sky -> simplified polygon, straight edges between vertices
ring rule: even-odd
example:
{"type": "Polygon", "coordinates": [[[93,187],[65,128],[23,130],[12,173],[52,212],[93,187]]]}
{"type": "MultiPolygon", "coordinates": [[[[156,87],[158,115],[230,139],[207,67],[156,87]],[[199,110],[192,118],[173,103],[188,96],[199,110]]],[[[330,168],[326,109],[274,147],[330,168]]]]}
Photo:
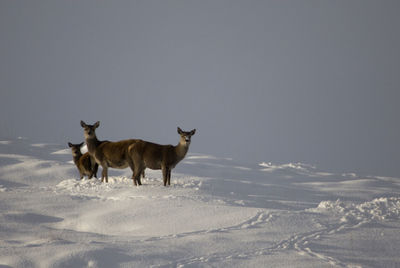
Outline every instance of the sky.
{"type": "Polygon", "coordinates": [[[53,1],[12,1],[0,0],[0,139],[26,137],[39,142],[76,143],[83,141],[83,132],[79,123],[81,119],[90,124],[99,121],[98,138],[112,140],[139,138],[163,144],[177,144],[179,137],[176,131],[178,126],[185,130],[197,129],[189,151],[231,158],[250,163],[269,162],[277,163],[304,162],[325,170],[387,176],[400,176],[400,104],[400,15],[400,2],[387,0],[317,1],[241,1],[231,0],[179,1],[172,0],[158,1],[53,1]]]}

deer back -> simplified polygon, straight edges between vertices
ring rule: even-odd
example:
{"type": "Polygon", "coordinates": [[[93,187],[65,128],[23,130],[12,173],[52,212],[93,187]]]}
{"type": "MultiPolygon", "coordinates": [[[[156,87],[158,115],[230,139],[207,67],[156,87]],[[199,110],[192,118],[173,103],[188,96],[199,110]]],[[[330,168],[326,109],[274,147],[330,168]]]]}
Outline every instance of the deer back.
{"type": "Polygon", "coordinates": [[[105,162],[111,167],[128,167],[128,156],[129,158],[128,150],[129,146],[135,143],[138,140],[132,139],[128,139],[130,140],[125,140],[114,142],[107,141],[101,142],[97,148],[96,148],[94,156],[100,163],[105,162]]]}

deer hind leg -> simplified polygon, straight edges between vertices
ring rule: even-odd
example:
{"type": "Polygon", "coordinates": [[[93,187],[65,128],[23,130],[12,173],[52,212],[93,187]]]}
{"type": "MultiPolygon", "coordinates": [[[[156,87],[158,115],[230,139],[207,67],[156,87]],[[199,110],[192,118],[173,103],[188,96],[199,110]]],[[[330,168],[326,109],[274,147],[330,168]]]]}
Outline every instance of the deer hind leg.
{"type": "Polygon", "coordinates": [[[141,146],[140,148],[137,143],[129,146],[128,151],[129,153],[128,162],[133,172],[132,178],[133,180],[134,185],[142,185],[140,176],[143,175],[144,178],[144,176],[145,164],[143,160],[140,151],[141,146]]]}
{"type": "Polygon", "coordinates": [[[135,165],[133,159],[128,159],[128,163],[132,171],[132,179],[135,186],[140,185],[141,185],[140,176],[140,165],[135,165]]]}
{"type": "Polygon", "coordinates": [[[134,172],[132,178],[133,176],[133,182],[135,186],[138,185],[142,185],[140,177],[143,172],[144,168],[144,166],[142,165],[135,165],[135,167],[134,172]]]}
{"type": "Polygon", "coordinates": [[[140,178],[140,172],[136,169],[132,168],[132,173],[133,171],[132,176],[133,183],[135,186],[140,185],[141,185],[140,178]]]}
{"type": "Polygon", "coordinates": [[[82,180],[84,177],[84,170],[83,172],[82,167],[78,167],[78,171],[80,176],[80,180],[82,180]]]}
{"type": "Polygon", "coordinates": [[[134,172],[132,175],[133,184],[136,186],[137,186],[137,182],[136,177],[134,172]]]}
{"type": "Polygon", "coordinates": [[[136,186],[137,186],[138,182],[136,178],[135,171],[136,170],[133,170],[132,175],[133,184],[136,186]]]}
{"type": "Polygon", "coordinates": [[[135,174],[135,170],[133,170],[132,177],[133,183],[136,187],[137,185],[137,180],[135,174]]]}
{"type": "Polygon", "coordinates": [[[108,183],[108,167],[106,165],[102,165],[103,168],[102,173],[102,177],[101,182],[104,182],[104,178],[106,183],[108,183]]]}
{"type": "Polygon", "coordinates": [[[141,175],[144,174],[144,169],[146,169],[142,166],[139,166],[138,171],[137,178],[136,178],[138,185],[142,185],[141,180],[141,175]]]}
{"type": "Polygon", "coordinates": [[[91,169],[87,171],[88,179],[90,180],[93,176],[94,172],[92,166],[91,169]]]}

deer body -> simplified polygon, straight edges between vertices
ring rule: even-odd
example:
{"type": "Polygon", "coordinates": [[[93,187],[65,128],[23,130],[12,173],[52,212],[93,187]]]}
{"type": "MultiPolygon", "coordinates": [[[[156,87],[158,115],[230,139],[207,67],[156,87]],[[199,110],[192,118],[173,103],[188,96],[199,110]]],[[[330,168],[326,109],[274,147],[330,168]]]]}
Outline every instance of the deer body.
{"type": "Polygon", "coordinates": [[[104,141],[92,140],[90,139],[86,141],[88,145],[88,150],[90,154],[92,154],[96,162],[103,166],[119,169],[123,169],[129,167],[128,154],[128,149],[130,145],[137,141],[135,140],[125,140],[116,142],[104,141]]]}
{"type": "Polygon", "coordinates": [[[91,179],[94,175],[97,179],[97,175],[98,165],[90,155],[88,152],[84,154],[82,154],[80,149],[83,145],[83,143],[79,144],[75,144],[69,143],[68,144],[71,149],[73,157],[73,160],[80,174],[80,179],[83,179],[84,176],[88,176],[88,179],[91,179]]]}
{"type": "Polygon", "coordinates": [[[156,169],[162,169],[164,186],[170,185],[171,170],[185,157],[190,145],[190,140],[191,136],[195,134],[195,129],[190,132],[185,132],[178,128],[178,132],[181,137],[178,145],[174,146],[170,145],[160,145],[155,143],[139,140],[130,148],[133,159],[135,169],[134,176],[136,178],[138,178],[145,168],[156,169]]]}
{"type": "MultiPolygon", "coordinates": [[[[97,122],[93,125],[88,125],[81,121],[81,125],[84,129],[85,140],[87,145],[89,154],[93,157],[97,164],[101,165],[103,169],[102,174],[102,183],[104,180],[108,182],[108,167],[119,169],[123,169],[129,167],[134,171],[134,166],[132,158],[130,154],[130,148],[139,140],[131,139],[114,142],[108,141],[99,141],[96,136],[95,129],[99,126],[99,122],[97,122]]],[[[135,180],[133,174],[131,179],[134,179],[134,184],[137,185],[137,184],[141,185],[140,177],[139,175],[139,179],[135,180]]],[[[144,177],[144,171],[140,174],[144,177]]]]}

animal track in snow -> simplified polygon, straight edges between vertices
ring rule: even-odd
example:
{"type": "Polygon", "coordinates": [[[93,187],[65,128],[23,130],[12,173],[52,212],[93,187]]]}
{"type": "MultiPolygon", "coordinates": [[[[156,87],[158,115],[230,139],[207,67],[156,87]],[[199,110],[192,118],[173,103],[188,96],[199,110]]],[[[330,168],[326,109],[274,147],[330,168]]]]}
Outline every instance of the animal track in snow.
{"type": "Polygon", "coordinates": [[[152,237],[141,240],[142,242],[147,241],[154,241],[175,238],[181,238],[190,236],[210,233],[227,232],[243,230],[244,229],[255,228],[270,221],[273,217],[273,215],[265,211],[259,211],[252,217],[245,221],[238,224],[225,227],[218,228],[212,229],[202,230],[190,232],[180,233],[169,235],[156,237],[152,237]]]}

